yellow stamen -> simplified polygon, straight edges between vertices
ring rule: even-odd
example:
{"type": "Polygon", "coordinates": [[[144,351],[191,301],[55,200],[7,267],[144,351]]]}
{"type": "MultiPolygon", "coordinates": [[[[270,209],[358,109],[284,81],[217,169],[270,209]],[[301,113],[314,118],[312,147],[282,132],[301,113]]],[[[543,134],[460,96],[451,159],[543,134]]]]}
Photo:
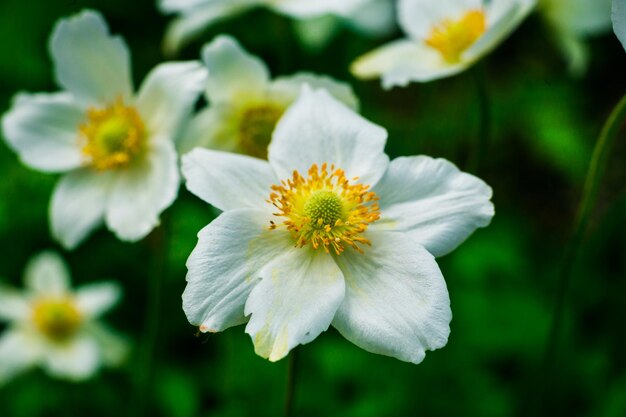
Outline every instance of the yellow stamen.
{"type": "Polygon", "coordinates": [[[432,28],[430,35],[426,40],[426,44],[438,50],[446,61],[450,63],[458,63],[463,52],[475,42],[486,31],[486,18],[483,10],[470,10],[463,15],[459,20],[445,19],[438,25],[432,28]]]}
{"type": "Polygon", "coordinates": [[[266,103],[252,107],[247,107],[243,112],[239,128],[239,144],[243,152],[247,154],[258,158],[267,159],[267,148],[271,140],[272,134],[277,122],[284,112],[284,108],[278,105],[266,103]]]}
{"type": "Polygon", "coordinates": [[[273,185],[269,200],[278,210],[274,215],[283,219],[281,224],[270,220],[270,231],[282,226],[291,232],[297,247],[302,247],[310,243],[314,249],[323,248],[328,254],[332,248],[338,256],[344,251],[346,244],[362,254],[363,251],[359,245],[371,245],[370,241],[362,236],[370,224],[381,218],[377,202],[378,198],[374,192],[368,191],[370,186],[359,184],[350,184],[343,171],[332,166],[328,169],[327,164],[323,164],[320,169],[315,163],[308,171],[307,179],[294,171],[291,179],[281,181],[281,185],[273,185]]]}
{"type": "Polygon", "coordinates": [[[80,313],[72,300],[68,298],[45,298],[37,301],[33,308],[33,319],[37,329],[53,342],[63,342],[71,338],[79,328],[82,322],[82,318],[80,313]]]}
{"type": "Polygon", "coordinates": [[[87,121],[80,125],[81,140],[84,144],[82,150],[83,154],[88,157],[92,167],[97,170],[107,170],[119,168],[128,165],[145,147],[145,130],[144,125],[136,109],[126,105],[119,99],[111,105],[103,108],[90,108],[87,112],[87,121]]]}

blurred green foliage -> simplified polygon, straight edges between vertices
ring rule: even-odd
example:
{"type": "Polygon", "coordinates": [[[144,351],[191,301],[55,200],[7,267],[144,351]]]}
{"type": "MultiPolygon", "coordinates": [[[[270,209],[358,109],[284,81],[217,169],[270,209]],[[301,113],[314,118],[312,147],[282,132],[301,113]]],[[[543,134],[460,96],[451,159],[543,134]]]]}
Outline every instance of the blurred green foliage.
{"type": "MultiPolygon", "coordinates": [[[[613,105],[626,90],[626,54],[611,33],[591,41],[592,64],[587,76],[579,80],[568,78],[565,67],[540,20],[534,15],[483,64],[493,117],[492,140],[479,175],[493,187],[497,215],[489,228],[478,231],[455,252],[439,260],[449,288],[454,316],[449,344],[417,366],[361,351],[331,329],[309,345],[298,348],[300,369],[296,395],[296,416],[382,417],[387,416],[515,416],[529,401],[534,388],[544,377],[540,364],[551,318],[559,262],[573,219],[594,140],[613,105]]],[[[220,334],[198,336],[182,312],[180,296],[185,286],[185,260],[194,246],[197,232],[218,213],[181,188],[179,200],[168,211],[170,238],[150,409],[153,416],[191,417],[196,416],[276,416],[282,413],[287,360],[272,364],[256,356],[241,326],[220,334]]],[[[620,417],[626,415],[626,343],[624,297],[626,284],[626,197],[624,191],[626,147],[623,133],[611,159],[591,229],[575,269],[566,307],[566,326],[559,340],[556,374],[545,398],[543,416],[620,417]]],[[[475,79],[471,73],[423,85],[383,92],[377,82],[358,82],[346,71],[353,58],[383,42],[342,31],[328,47],[309,52],[301,47],[289,20],[261,10],[218,24],[180,54],[183,59],[196,59],[202,43],[223,32],[236,36],[247,49],[265,59],[276,76],[303,70],[325,73],[351,82],[361,100],[363,115],[390,130],[387,151],[391,156],[421,154],[445,157],[466,168],[479,128],[479,110],[475,79]]],[[[124,369],[103,371],[97,378],[81,385],[52,380],[36,369],[0,389],[0,417],[67,416],[120,416],[131,413],[135,392],[132,381],[140,361],[138,345],[146,322],[147,287],[152,276],[150,240],[134,244],[119,243],[108,231],[100,230],[75,251],[65,254],[77,284],[108,278],[118,279],[126,290],[123,302],[108,317],[109,322],[129,337],[135,348],[124,369]]],[[[134,75],[137,82],[162,59],[160,45],[167,18],[157,12],[153,0],[2,0],[0,8],[0,109],[7,109],[15,91],[56,91],[46,41],[56,19],[89,7],[104,12],[114,32],[123,34],[132,50],[134,75]]],[[[24,168],[15,155],[2,143],[0,155],[0,278],[19,287],[25,262],[40,249],[59,248],[48,234],[47,206],[56,178],[24,168]]]]}

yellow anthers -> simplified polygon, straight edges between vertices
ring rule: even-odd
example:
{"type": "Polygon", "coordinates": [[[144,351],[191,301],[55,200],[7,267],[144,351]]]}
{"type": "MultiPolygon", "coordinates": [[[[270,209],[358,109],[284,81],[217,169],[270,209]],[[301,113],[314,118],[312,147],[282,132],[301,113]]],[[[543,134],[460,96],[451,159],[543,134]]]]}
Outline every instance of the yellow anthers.
{"type": "Polygon", "coordinates": [[[34,306],[33,311],[33,319],[37,329],[53,342],[63,342],[71,338],[79,328],[82,322],[82,318],[80,313],[71,299],[65,298],[45,298],[37,301],[34,306]]]}
{"type": "Polygon", "coordinates": [[[111,105],[103,108],[90,108],[87,112],[87,121],[80,125],[81,140],[84,144],[82,151],[84,155],[88,157],[92,167],[97,170],[107,170],[119,168],[127,165],[145,148],[145,130],[143,122],[135,108],[126,105],[119,99],[111,105]]]}
{"type": "Polygon", "coordinates": [[[320,168],[315,164],[309,169],[307,178],[294,171],[291,179],[281,181],[281,185],[273,185],[269,200],[278,210],[274,215],[282,219],[282,222],[270,221],[270,231],[283,226],[293,235],[297,248],[310,244],[314,249],[322,248],[328,253],[332,250],[338,255],[342,253],[346,245],[363,254],[363,251],[359,245],[371,245],[370,241],[362,236],[370,224],[381,218],[376,193],[369,191],[369,185],[350,184],[343,170],[324,164],[320,168]]]}
{"type": "Polygon", "coordinates": [[[486,31],[486,18],[483,10],[471,10],[464,14],[459,20],[445,19],[431,30],[430,36],[425,40],[426,44],[438,50],[446,61],[450,63],[456,63],[460,61],[461,54],[477,40],[486,31]]]}
{"type": "Polygon", "coordinates": [[[284,108],[280,106],[272,104],[265,104],[247,108],[243,111],[239,127],[239,144],[243,152],[251,156],[267,159],[267,149],[271,140],[272,134],[277,122],[284,112],[284,108]]]}

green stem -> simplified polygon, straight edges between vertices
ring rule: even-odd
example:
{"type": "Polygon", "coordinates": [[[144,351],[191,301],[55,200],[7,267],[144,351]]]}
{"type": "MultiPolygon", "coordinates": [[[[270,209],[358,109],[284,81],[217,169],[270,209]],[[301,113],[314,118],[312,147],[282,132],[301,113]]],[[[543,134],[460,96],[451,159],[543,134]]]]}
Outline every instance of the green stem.
{"type": "Polygon", "coordinates": [[[538,380],[539,387],[533,407],[534,411],[532,415],[540,415],[543,401],[548,386],[550,386],[556,358],[558,340],[562,326],[566,296],[571,280],[572,270],[581,247],[597,198],[602,179],[610,153],[622,123],[626,118],[626,94],[616,106],[607,120],[597,140],[585,181],[581,200],[579,204],[573,229],[571,236],[564,250],[563,259],[558,279],[556,298],[554,306],[553,318],[542,364],[542,377],[538,380]]]}
{"type": "Polygon", "coordinates": [[[297,377],[298,355],[299,349],[294,349],[289,356],[287,368],[287,381],[285,403],[285,417],[293,417],[293,406],[295,395],[296,381],[297,377]]]}
{"type": "Polygon", "coordinates": [[[476,175],[482,167],[484,158],[491,140],[491,105],[487,88],[484,63],[478,63],[471,71],[476,87],[479,109],[479,126],[478,133],[469,163],[469,170],[476,175]]]}

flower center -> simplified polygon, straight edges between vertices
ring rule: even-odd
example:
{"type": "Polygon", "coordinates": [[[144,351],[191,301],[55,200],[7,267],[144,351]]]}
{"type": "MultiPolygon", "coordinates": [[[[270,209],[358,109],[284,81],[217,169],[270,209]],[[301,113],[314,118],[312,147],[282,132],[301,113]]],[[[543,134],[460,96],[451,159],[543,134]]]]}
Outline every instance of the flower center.
{"type": "Polygon", "coordinates": [[[314,249],[322,248],[329,254],[331,249],[338,255],[344,251],[346,244],[362,254],[363,251],[359,245],[371,245],[370,241],[362,236],[370,224],[381,218],[377,202],[378,198],[374,192],[368,191],[370,186],[359,184],[350,184],[343,171],[332,166],[328,169],[327,164],[323,164],[320,169],[315,163],[309,170],[306,178],[295,171],[290,179],[281,181],[281,185],[274,185],[268,201],[278,209],[274,216],[281,218],[281,222],[270,221],[270,231],[284,226],[292,235],[298,248],[310,243],[314,249]]]}
{"type": "Polygon", "coordinates": [[[80,326],[82,319],[81,315],[72,300],[68,299],[41,299],[35,305],[33,311],[33,318],[36,326],[46,337],[55,342],[62,342],[71,338],[76,332],[80,326]]]}
{"type": "Polygon", "coordinates": [[[277,122],[284,112],[283,108],[273,104],[265,104],[254,107],[247,108],[243,113],[239,128],[239,144],[242,150],[247,154],[258,158],[267,159],[267,149],[277,122]]]}
{"type": "Polygon", "coordinates": [[[145,130],[144,125],[136,109],[125,105],[120,98],[113,104],[104,108],[92,108],[87,110],[87,121],[79,126],[84,144],[82,150],[83,154],[88,157],[93,168],[97,170],[107,170],[119,168],[127,165],[145,148],[145,130]]]}
{"type": "Polygon", "coordinates": [[[461,54],[479,38],[486,31],[486,18],[483,10],[470,10],[463,15],[459,20],[445,19],[439,24],[432,28],[430,35],[426,40],[426,44],[438,50],[446,61],[450,63],[456,63],[460,61],[461,54]]]}

